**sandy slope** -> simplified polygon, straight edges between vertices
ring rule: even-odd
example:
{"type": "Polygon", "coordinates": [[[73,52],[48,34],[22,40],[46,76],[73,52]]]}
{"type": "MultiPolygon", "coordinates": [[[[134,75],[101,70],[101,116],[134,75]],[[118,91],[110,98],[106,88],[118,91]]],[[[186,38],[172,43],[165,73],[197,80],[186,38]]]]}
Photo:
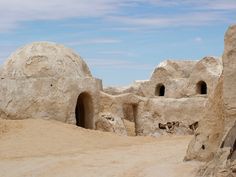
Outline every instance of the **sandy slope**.
{"type": "Polygon", "coordinates": [[[165,137],[158,138],[142,137],[127,137],[117,136],[113,134],[88,130],[54,121],[36,120],[28,120],[12,121],[0,120],[0,177],[72,177],[110,177],[114,176],[125,177],[141,177],[145,176],[156,177],[170,177],[174,176],[187,177],[194,176],[194,172],[200,164],[197,162],[183,162],[183,158],[189,141],[191,136],[165,137]]]}

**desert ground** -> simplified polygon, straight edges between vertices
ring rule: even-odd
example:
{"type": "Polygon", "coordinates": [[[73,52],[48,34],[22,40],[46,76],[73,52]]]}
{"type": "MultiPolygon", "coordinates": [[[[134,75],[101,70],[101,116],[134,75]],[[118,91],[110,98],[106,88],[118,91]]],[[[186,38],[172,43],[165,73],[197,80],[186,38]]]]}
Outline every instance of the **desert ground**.
{"type": "Polygon", "coordinates": [[[0,119],[0,177],[92,177],[179,177],[189,177],[194,176],[201,163],[194,161],[185,162],[183,161],[188,144],[192,136],[174,136],[148,137],[142,137],[120,136],[110,133],[84,129],[79,127],[50,120],[31,119],[23,120],[4,120],[0,119]]]}

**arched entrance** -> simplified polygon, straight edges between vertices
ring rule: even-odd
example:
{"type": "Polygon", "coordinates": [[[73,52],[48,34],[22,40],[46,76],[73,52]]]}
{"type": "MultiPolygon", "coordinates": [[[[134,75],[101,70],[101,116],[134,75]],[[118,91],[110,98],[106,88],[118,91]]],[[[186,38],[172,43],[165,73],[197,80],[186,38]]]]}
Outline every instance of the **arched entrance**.
{"type": "Polygon", "coordinates": [[[76,125],[81,127],[89,129],[93,129],[93,108],[92,99],[89,93],[83,92],[78,96],[76,108],[75,109],[76,125]]]}
{"type": "Polygon", "coordinates": [[[197,93],[200,94],[207,94],[207,86],[206,82],[202,81],[199,81],[197,84],[197,93]]]}
{"type": "Polygon", "coordinates": [[[165,96],[165,86],[162,84],[157,84],[155,91],[155,95],[158,96],[165,96]]]}

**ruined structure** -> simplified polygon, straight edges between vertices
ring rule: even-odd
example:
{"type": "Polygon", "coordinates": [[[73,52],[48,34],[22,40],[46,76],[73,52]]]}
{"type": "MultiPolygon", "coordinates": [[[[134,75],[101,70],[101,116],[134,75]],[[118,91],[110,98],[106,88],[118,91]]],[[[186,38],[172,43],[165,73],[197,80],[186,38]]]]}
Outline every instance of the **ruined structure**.
{"type": "Polygon", "coordinates": [[[36,42],[21,48],[11,55],[1,69],[0,92],[0,117],[7,119],[24,119],[31,118],[54,119],[68,123],[76,124],[86,128],[95,129],[95,121],[98,115],[100,81],[92,77],[88,67],[81,57],[77,55],[71,50],[57,44],[45,42],[36,42]]]}
{"type": "Polygon", "coordinates": [[[206,57],[199,61],[174,61],[168,60],[163,62],[155,69],[150,78],[150,80],[137,82],[127,88],[119,89],[110,87],[103,90],[109,94],[101,96],[101,103],[108,106],[102,108],[99,112],[110,112],[117,117],[121,117],[121,119],[126,119],[135,123],[135,130],[137,135],[150,135],[157,136],[168,133],[181,134],[192,134],[194,129],[191,125],[196,124],[203,116],[205,108],[206,109],[205,105],[208,99],[208,96],[213,93],[217,85],[220,76],[222,72],[222,60],[211,57],[206,57]],[[168,123],[167,129],[160,126],[168,123]],[[109,105],[113,105],[110,108],[109,105]]]}
{"type": "Polygon", "coordinates": [[[103,89],[101,80],[92,77],[88,67],[82,58],[69,49],[57,44],[45,42],[33,43],[18,50],[12,54],[0,70],[0,117],[6,119],[25,119],[30,118],[53,119],[87,128],[111,132],[121,135],[143,135],[158,136],[166,134],[195,134],[189,145],[186,155],[185,160],[195,159],[208,162],[204,168],[199,171],[199,176],[222,175],[226,176],[236,173],[236,100],[236,26],[231,26],[225,36],[225,48],[222,60],[212,57],[206,57],[198,61],[178,61],[168,60],[163,62],[156,67],[149,80],[136,82],[125,88],[115,88],[111,87],[103,89]]]}
{"type": "Polygon", "coordinates": [[[26,46],[18,50],[13,54],[9,58],[3,66],[1,70],[0,91],[0,117],[7,119],[19,119],[32,118],[55,119],[63,122],[70,123],[87,128],[113,132],[123,135],[148,135],[157,136],[168,133],[175,134],[192,134],[195,129],[192,125],[196,125],[203,115],[208,96],[213,92],[217,84],[222,71],[222,65],[221,60],[211,57],[206,57],[199,61],[177,61],[167,60],[156,67],[149,80],[137,82],[126,89],[121,90],[113,88],[109,88],[102,91],[102,85],[100,80],[93,78],[85,62],[71,50],[57,44],[44,42],[38,42],[26,46]]]}

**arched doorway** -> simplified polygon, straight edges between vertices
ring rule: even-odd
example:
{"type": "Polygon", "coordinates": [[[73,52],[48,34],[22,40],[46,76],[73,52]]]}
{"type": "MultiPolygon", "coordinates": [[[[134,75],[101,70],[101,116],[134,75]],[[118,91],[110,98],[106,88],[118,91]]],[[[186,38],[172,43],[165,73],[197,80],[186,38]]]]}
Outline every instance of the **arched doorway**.
{"type": "Polygon", "coordinates": [[[92,99],[89,93],[83,92],[78,96],[76,108],[75,109],[76,125],[81,127],[89,129],[93,129],[93,108],[92,99]]]}
{"type": "Polygon", "coordinates": [[[158,96],[164,96],[165,94],[165,86],[162,84],[157,84],[155,91],[155,95],[158,96]]]}
{"type": "Polygon", "coordinates": [[[206,82],[202,81],[199,81],[197,84],[197,93],[200,94],[207,94],[207,86],[206,82]]]}

